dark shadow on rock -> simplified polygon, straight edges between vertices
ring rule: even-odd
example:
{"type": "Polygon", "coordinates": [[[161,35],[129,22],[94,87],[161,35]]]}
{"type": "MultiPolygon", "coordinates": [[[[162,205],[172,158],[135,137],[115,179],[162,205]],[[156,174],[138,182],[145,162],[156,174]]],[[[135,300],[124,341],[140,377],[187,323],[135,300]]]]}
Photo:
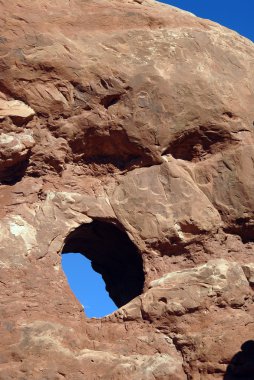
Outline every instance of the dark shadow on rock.
{"type": "Polygon", "coordinates": [[[28,167],[29,163],[29,155],[25,160],[13,166],[5,168],[5,169],[0,168],[0,185],[14,185],[18,182],[22,180],[23,176],[24,177],[28,167]]]}
{"type": "Polygon", "coordinates": [[[254,340],[250,340],[243,343],[241,347],[241,351],[236,353],[229,364],[225,375],[223,380],[239,380],[237,379],[246,380],[254,380],[254,340]]]}

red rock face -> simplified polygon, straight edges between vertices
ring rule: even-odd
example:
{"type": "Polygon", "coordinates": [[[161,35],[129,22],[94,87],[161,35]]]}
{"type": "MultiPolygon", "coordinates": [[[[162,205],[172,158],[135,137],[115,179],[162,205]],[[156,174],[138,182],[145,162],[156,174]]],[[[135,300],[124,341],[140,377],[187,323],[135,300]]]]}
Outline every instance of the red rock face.
{"type": "Polygon", "coordinates": [[[1,315],[0,380],[98,380],[176,380],[249,379],[253,374],[253,356],[254,212],[254,170],[253,125],[254,115],[253,44],[230,30],[177,9],[150,1],[64,0],[0,1],[1,36],[0,41],[0,198],[1,202],[0,257],[1,315]],[[61,253],[69,250],[83,252],[91,259],[95,270],[102,274],[110,295],[121,308],[103,319],[88,319],[71,291],[61,268],[61,253]]]}

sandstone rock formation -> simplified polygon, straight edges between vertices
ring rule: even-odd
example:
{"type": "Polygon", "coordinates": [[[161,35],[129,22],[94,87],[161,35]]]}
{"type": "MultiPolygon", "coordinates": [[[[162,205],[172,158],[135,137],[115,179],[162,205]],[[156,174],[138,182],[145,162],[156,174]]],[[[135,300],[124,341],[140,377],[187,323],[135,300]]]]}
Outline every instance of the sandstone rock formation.
{"type": "Polygon", "coordinates": [[[148,0],[13,0],[9,2],[0,0],[1,35],[0,40],[0,196],[1,202],[0,257],[1,315],[0,380],[169,380],[199,380],[251,378],[250,355],[254,333],[253,327],[254,241],[254,111],[254,44],[232,31],[178,9],[148,0]],[[109,293],[120,309],[103,319],[88,319],[72,293],[61,268],[61,253],[79,251],[91,258],[94,269],[103,275],[109,293]]]}

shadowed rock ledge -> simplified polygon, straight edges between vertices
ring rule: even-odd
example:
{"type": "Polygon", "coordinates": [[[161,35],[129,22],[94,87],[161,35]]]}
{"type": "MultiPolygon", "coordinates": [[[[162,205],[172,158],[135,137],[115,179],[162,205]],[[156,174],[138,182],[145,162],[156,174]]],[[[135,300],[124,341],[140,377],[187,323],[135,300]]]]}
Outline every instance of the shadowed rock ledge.
{"type": "Polygon", "coordinates": [[[207,20],[202,20],[184,11],[149,0],[89,0],[14,0],[6,2],[0,0],[0,201],[0,265],[1,309],[0,380],[203,380],[248,378],[252,370],[250,357],[253,353],[254,215],[254,115],[253,44],[236,33],[207,20]],[[69,250],[81,252],[92,260],[94,268],[103,275],[110,295],[121,307],[114,313],[101,319],[88,319],[72,293],[61,268],[61,254],[69,250]]]}

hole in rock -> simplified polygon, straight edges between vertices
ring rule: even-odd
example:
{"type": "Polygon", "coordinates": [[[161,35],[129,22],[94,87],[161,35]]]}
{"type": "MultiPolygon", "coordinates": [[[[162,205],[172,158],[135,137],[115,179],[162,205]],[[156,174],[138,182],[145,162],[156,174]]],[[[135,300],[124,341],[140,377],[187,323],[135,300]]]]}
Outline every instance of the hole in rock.
{"type": "Polygon", "coordinates": [[[0,184],[7,185],[14,185],[18,182],[22,180],[23,176],[24,176],[29,165],[29,158],[28,156],[25,160],[12,166],[5,168],[2,171],[0,167],[0,184]]]}
{"type": "Polygon", "coordinates": [[[234,355],[230,362],[228,366],[224,377],[222,378],[225,380],[238,380],[236,379],[243,380],[254,380],[254,363],[253,359],[254,355],[254,340],[249,340],[244,342],[241,346],[241,350],[234,355]]]}
{"type": "MultiPolygon", "coordinates": [[[[133,242],[129,238],[127,234],[115,225],[107,222],[95,220],[91,223],[82,225],[69,234],[66,239],[62,254],[73,253],[79,253],[91,261],[91,265],[94,271],[100,274],[106,285],[106,290],[114,303],[119,307],[123,306],[134,298],[142,293],[144,284],[144,275],[142,258],[133,242]]],[[[85,272],[81,280],[88,284],[88,289],[97,285],[89,284],[89,280],[85,272]]],[[[99,305],[103,300],[98,298],[96,301],[99,305]]],[[[85,309],[85,314],[89,313],[89,309],[85,309]]],[[[86,302],[82,302],[86,307],[86,302]]]]}
{"type": "Polygon", "coordinates": [[[239,218],[235,220],[235,224],[230,227],[224,229],[226,233],[232,234],[235,235],[239,235],[241,239],[244,244],[254,242],[254,226],[252,221],[247,218],[239,218]]]}
{"type": "Polygon", "coordinates": [[[121,94],[113,94],[111,95],[107,95],[101,99],[101,104],[107,109],[111,106],[119,102],[121,98],[121,94]]]}
{"type": "Polygon", "coordinates": [[[100,274],[94,271],[91,265],[91,261],[87,259],[84,255],[78,253],[62,254],[62,267],[68,280],[71,289],[79,301],[83,306],[87,317],[102,317],[115,311],[117,307],[109,296],[109,295],[105,288],[105,283],[100,274]]]}

